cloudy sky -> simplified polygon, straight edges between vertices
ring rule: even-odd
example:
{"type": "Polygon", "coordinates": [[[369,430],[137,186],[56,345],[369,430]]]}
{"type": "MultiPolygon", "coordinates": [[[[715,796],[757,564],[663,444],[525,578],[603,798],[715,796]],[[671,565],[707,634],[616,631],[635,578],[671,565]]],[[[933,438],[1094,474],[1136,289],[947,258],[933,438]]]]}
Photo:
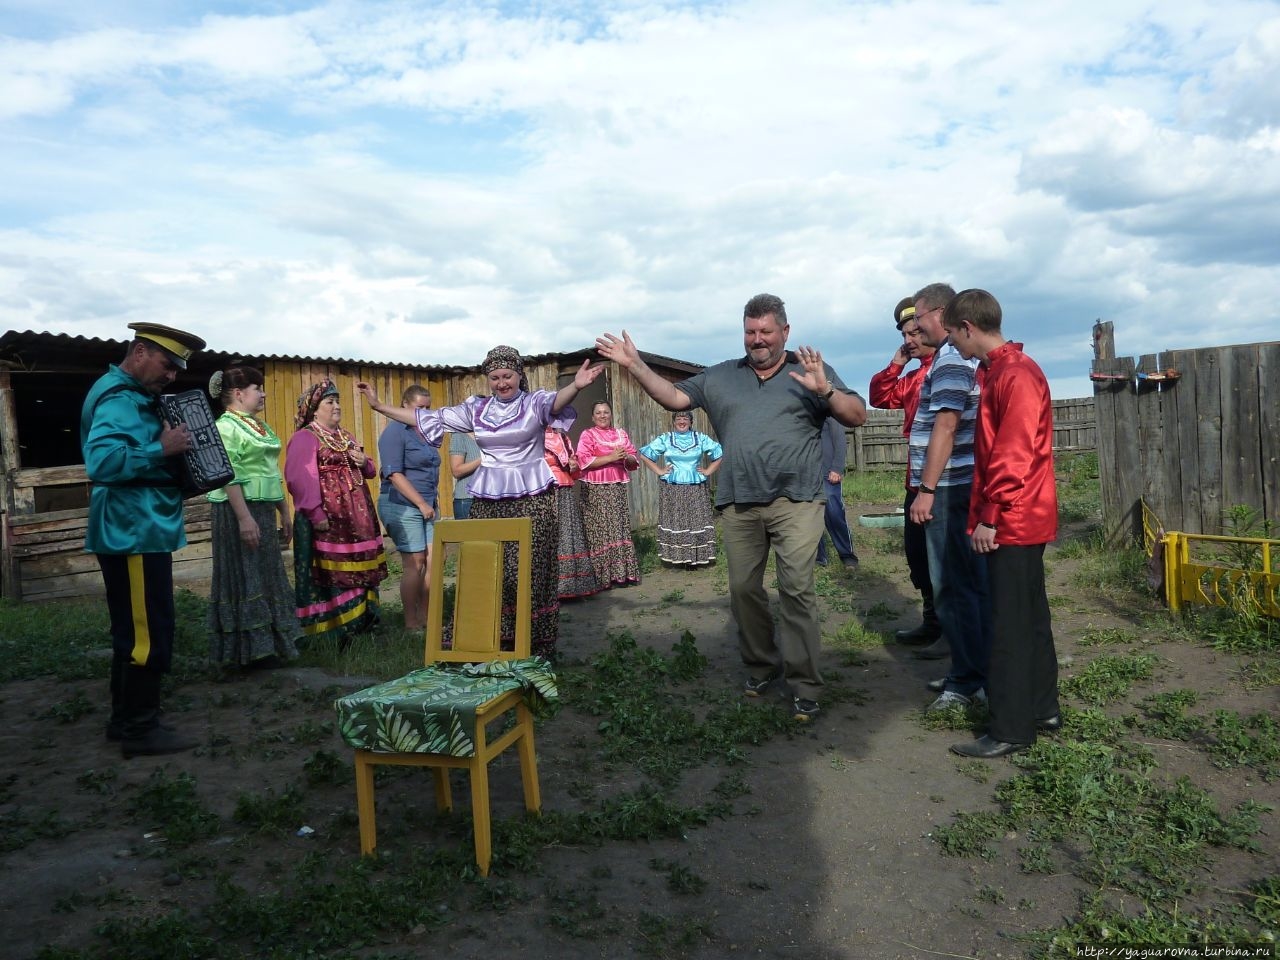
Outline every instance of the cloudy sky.
{"type": "Polygon", "coordinates": [[[708,364],[740,352],[741,304],[763,290],[787,300],[794,345],[815,344],[851,385],[862,388],[898,343],[890,312],[897,299],[934,280],[991,290],[1004,305],[1006,333],[1042,362],[1058,397],[1087,395],[1092,321],[1114,320],[1121,355],[1276,338],[1280,256],[1280,4],[1235,0],[1016,2],[593,2],[489,3],[124,0],[0,0],[0,322],[5,328],[124,338],[126,322],[147,318],[195,330],[220,350],[474,364],[497,341],[531,353],[587,347],[601,331],[628,328],[642,349],[708,364]]]}

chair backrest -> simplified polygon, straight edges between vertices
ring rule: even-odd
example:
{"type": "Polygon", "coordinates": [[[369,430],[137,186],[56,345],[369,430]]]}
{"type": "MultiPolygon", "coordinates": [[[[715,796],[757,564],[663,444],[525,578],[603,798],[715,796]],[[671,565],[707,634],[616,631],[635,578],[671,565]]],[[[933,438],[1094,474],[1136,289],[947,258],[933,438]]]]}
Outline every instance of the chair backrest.
{"type": "Polygon", "coordinates": [[[532,524],[529,518],[473,520],[441,520],[434,523],[432,571],[426,633],[425,662],[476,662],[530,657],[531,648],[531,604],[532,524]],[[513,544],[517,552],[517,577],[514,650],[500,650],[503,589],[503,554],[505,544],[513,544]],[[445,549],[451,543],[459,546],[452,620],[452,649],[442,649],[445,549]]]}

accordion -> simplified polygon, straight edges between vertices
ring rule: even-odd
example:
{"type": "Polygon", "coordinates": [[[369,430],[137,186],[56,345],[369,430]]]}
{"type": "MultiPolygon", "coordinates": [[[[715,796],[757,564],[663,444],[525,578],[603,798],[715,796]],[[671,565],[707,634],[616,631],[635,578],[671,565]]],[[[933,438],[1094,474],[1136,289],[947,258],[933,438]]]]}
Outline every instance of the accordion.
{"type": "Polygon", "coordinates": [[[191,390],[176,394],[165,394],[160,397],[161,412],[171,426],[186,424],[191,436],[193,446],[179,457],[177,477],[185,498],[223,487],[233,479],[235,475],[216,425],[215,419],[204,393],[199,390],[191,390]]]}

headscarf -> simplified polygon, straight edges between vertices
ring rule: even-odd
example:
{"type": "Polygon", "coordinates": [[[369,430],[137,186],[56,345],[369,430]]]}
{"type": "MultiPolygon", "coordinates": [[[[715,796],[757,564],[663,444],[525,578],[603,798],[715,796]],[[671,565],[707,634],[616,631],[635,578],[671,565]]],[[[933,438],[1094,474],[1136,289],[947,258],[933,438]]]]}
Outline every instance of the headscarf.
{"type": "Polygon", "coordinates": [[[529,388],[527,379],[524,373],[524,365],[519,353],[515,348],[505,345],[498,345],[489,351],[481,365],[481,371],[486,376],[494,370],[499,369],[510,369],[517,373],[519,380],[519,390],[527,392],[529,388]]]}
{"type": "Polygon", "coordinates": [[[334,382],[326,378],[312,385],[299,396],[297,403],[297,413],[295,417],[295,428],[300,429],[305,427],[313,420],[319,405],[323,399],[329,396],[339,396],[339,392],[334,382]]]}

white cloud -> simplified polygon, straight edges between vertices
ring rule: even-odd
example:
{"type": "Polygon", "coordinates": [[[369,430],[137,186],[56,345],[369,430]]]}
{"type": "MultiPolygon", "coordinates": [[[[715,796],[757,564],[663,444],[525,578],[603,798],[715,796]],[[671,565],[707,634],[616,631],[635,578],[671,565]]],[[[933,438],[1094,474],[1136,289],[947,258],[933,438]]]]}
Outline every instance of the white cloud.
{"type": "Polygon", "coordinates": [[[500,340],[533,352],[586,347],[602,329],[631,328],[644,349],[708,362],[737,352],[741,303],[763,289],[787,299],[797,343],[816,342],[851,383],[864,382],[897,345],[888,314],[899,297],[934,279],[993,290],[1053,378],[1074,384],[1089,365],[1088,328],[1097,316],[1117,321],[1118,341],[1194,347],[1240,331],[1238,304],[1277,282],[1280,18],[1251,0],[1154,7],[1134,1],[1024,5],[923,0],[888,5],[817,1],[781,6],[766,3],[545,5],[524,16],[476,6],[321,3],[286,14],[247,13],[159,23],[121,20],[35,39],[0,38],[0,203],[14,211],[0,240],[22,255],[3,266],[5,324],[114,336],[126,320],[162,317],[191,324],[221,348],[471,363],[500,340]]]}

